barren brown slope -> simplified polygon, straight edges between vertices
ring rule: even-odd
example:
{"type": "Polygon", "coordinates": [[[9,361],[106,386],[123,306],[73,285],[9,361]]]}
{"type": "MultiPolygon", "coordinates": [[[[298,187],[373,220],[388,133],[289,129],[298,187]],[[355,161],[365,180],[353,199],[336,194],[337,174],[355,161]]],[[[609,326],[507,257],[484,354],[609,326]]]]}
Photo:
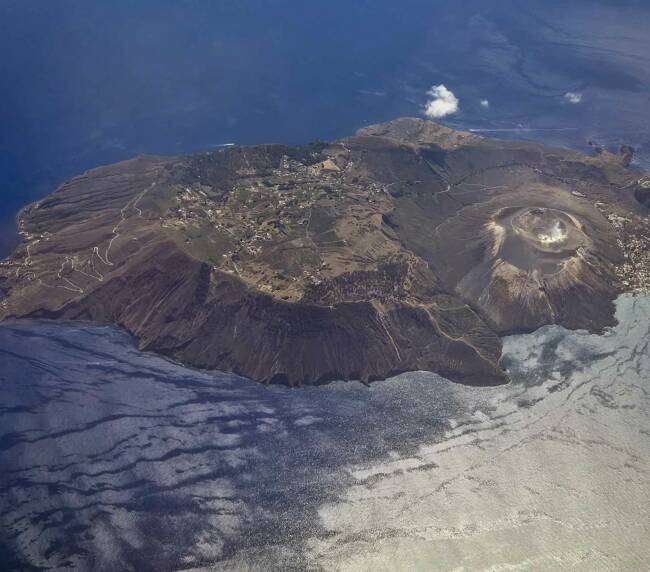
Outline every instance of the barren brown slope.
{"type": "Polygon", "coordinates": [[[21,213],[22,246],[0,267],[0,318],[31,316],[84,319],[118,324],[134,334],[143,348],[164,353],[192,365],[236,372],[260,381],[299,384],[345,379],[373,380],[408,370],[429,370],[466,384],[495,384],[506,380],[498,365],[501,333],[533,329],[549,322],[598,330],[613,322],[612,298],[634,277],[643,286],[643,248],[633,247],[638,264],[630,270],[628,249],[645,239],[647,216],[634,197],[642,183],[613,154],[591,157],[532,144],[489,140],[417,119],[403,119],[362,130],[355,136],[337,142],[295,147],[275,145],[230,148],[189,157],[167,158],[145,157],[90,171],[21,213]],[[631,222],[623,229],[615,217],[624,217],[631,222]]]}

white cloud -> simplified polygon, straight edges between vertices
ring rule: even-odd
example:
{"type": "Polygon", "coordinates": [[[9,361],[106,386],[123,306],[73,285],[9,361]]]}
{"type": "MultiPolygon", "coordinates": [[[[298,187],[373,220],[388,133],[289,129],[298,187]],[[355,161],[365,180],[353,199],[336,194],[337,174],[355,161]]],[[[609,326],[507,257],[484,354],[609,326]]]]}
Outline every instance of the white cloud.
{"type": "Polygon", "coordinates": [[[480,105],[485,108],[488,108],[490,104],[488,100],[487,99],[484,99],[480,100],[480,105]]]}
{"type": "Polygon", "coordinates": [[[459,100],[445,85],[441,84],[431,88],[427,93],[431,99],[428,100],[425,109],[425,115],[430,118],[440,118],[457,112],[459,108],[459,100]]]}
{"type": "Polygon", "coordinates": [[[582,93],[576,92],[569,92],[565,93],[564,98],[569,102],[573,104],[577,104],[581,102],[582,98],[582,93]]]}

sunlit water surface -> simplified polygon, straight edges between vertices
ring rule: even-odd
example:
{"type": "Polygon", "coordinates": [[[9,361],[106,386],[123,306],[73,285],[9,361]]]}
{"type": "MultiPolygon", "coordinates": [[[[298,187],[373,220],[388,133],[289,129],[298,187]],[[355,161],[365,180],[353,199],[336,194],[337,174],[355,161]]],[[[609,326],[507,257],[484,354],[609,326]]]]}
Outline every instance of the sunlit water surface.
{"type": "Polygon", "coordinates": [[[266,387],[232,376],[194,371],[136,350],[128,336],[112,327],[23,321],[0,325],[0,507],[4,560],[60,569],[132,570],[207,567],[234,569],[414,570],[534,569],[641,570],[649,560],[650,452],[649,390],[650,386],[650,298],[623,296],[617,302],[618,326],[601,336],[548,326],[533,334],[506,338],[503,362],[513,377],[511,385],[482,389],[454,384],[430,373],[410,373],[366,387],[358,383],[337,383],[317,388],[266,387]]]}

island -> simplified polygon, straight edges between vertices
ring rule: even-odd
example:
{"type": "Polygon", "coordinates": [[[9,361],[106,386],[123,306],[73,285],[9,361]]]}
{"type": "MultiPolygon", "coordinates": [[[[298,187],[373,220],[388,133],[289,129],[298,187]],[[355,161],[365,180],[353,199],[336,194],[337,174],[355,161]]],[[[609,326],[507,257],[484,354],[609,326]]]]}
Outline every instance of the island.
{"type": "Polygon", "coordinates": [[[362,129],[348,139],[297,146],[275,145],[229,146],[191,156],[169,157],[145,156],[92,170],[63,184],[54,193],[22,210],[17,220],[23,241],[12,256],[0,263],[0,319],[32,318],[92,321],[120,326],[135,336],[139,349],[157,352],[194,367],[231,372],[265,383],[320,384],[335,380],[373,381],[414,370],[430,371],[463,384],[492,385],[508,382],[500,363],[502,335],[532,331],[549,323],[599,333],[615,323],[613,301],[622,291],[647,290],[650,282],[649,178],[630,168],[631,148],[589,155],[530,142],[489,139],[416,118],[403,118],[362,129]]]}

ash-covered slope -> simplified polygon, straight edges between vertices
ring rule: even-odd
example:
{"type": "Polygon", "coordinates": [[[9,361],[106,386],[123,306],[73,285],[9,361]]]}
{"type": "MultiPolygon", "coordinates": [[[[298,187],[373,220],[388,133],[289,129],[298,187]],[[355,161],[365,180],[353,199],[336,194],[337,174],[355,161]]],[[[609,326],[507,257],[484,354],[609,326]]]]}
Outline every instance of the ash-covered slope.
{"type": "Polygon", "coordinates": [[[417,119],[401,119],[361,130],[354,136],[340,141],[297,147],[274,145],[227,148],[196,156],[172,158],[144,157],[90,171],[20,213],[21,247],[0,269],[0,317],[40,316],[116,323],[136,335],[141,348],[158,351],[192,365],[235,372],[262,381],[294,384],[320,383],[333,379],[376,379],[407,370],[432,370],[460,383],[493,384],[506,380],[498,366],[501,333],[534,329],[547,323],[598,330],[613,323],[613,297],[625,288],[645,285],[647,222],[644,207],[635,200],[643,183],[624,166],[628,158],[605,154],[594,157],[529,143],[489,140],[417,119]]]}

